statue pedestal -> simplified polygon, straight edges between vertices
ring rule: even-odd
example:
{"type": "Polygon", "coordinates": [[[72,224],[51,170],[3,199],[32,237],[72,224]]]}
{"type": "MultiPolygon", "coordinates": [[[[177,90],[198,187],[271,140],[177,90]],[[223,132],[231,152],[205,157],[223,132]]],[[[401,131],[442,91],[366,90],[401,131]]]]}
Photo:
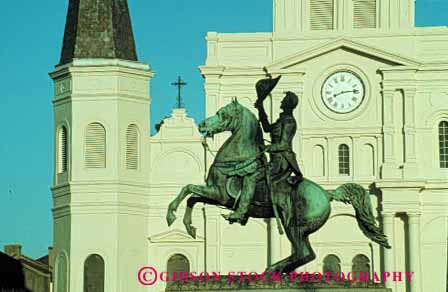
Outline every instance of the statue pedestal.
{"type": "Polygon", "coordinates": [[[241,280],[238,275],[231,281],[226,277],[222,276],[219,282],[218,280],[210,279],[206,282],[194,281],[168,283],[166,290],[166,292],[185,292],[189,291],[206,292],[216,292],[228,290],[236,290],[242,292],[274,292],[282,289],[285,292],[392,292],[392,290],[384,287],[384,285],[377,283],[354,282],[354,283],[346,281],[338,282],[333,281],[331,282],[308,282],[288,281],[290,280],[282,277],[282,281],[250,281],[246,278],[241,280]]]}

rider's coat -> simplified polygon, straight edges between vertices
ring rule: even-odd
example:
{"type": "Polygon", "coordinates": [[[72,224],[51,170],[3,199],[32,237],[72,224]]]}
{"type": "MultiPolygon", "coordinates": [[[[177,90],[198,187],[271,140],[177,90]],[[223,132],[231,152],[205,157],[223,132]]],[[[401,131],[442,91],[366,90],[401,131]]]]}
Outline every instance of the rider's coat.
{"type": "Polygon", "coordinates": [[[259,119],[265,132],[269,132],[271,137],[271,146],[269,151],[271,155],[271,175],[274,180],[288,177],[293,172],[301,180],[303,176],[296,160],[296,156],[292,149],[292,141],[296,132],[297,126],[295,119],[292,114],[281,113],[279,118],[273,124],[269,124],[266,113],[263,107],[259,107],[259,119]]]}

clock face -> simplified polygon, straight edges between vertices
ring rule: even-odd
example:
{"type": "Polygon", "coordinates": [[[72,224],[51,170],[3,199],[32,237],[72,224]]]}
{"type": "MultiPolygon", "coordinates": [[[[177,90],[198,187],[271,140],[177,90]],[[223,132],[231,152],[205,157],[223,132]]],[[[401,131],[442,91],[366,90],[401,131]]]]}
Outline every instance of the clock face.
{"type": "Polygon", "coordinates": [[[324,103],[329,109],[337,113],[348,113],[353,111],[358,107],[359,107],[363,100],[365,95],[365,87],[360,77],[351,71],[338,71],[329,76],[322,85],[321,96],[324,103]]]}

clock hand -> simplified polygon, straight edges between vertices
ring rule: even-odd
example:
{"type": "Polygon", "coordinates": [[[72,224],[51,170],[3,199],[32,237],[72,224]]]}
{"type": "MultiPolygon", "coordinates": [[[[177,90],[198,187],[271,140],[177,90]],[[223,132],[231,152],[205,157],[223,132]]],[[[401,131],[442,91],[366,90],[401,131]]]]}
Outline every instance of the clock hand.
{"type": "Polygon", "coordinates": [[[348,93],[352,92],[356,94],[360,92],[359,91],[355,89],[354,90],[344,91],[339,92],[341,93],[335,94],[334,93],[334,97],[336,97],[342,94],[348,93]]]}

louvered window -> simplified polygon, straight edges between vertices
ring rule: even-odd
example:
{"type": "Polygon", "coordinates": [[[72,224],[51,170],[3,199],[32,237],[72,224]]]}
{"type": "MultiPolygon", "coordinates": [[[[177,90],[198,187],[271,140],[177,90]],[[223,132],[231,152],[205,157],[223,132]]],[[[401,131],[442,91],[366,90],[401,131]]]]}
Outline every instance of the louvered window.
{"type": "Polygon", "coordinates": [[[448,168],[448,122],[446,121],[441,121],[439,125],[439,149],[440,167],[443,168],[448,168]]]}
{"type": "Polygon", "coordinates": [[[127,128],[126,137],[127,144],[126,145],[126,165],[127,169],[133,170],[137,170],[138,168],[138,128],[134,123],[127,128]]]}
{"type": "Polygon", "coordinates": [[[339,170],[339,174],[346,175],[350,175],[350,156],[349,147],[345,144],[343,144],[339,146],[339,170]]]}
{"type": "Polygon", "coordinates": [[[360,29],[365,28],[375,28],[377,21],[377,12],[376,14],[377,9],[376,0],[353,0],[353,24],[354,28],[360,29]]]}
{"type": "Polygon", "coordinates": [[[310,24],[311,30],[332,30],[334,27],[334,0],[310,0],[310,24]]]}
{"type": "Polygon", "coordinates": [[[88,125],[86,133],[85,148],[85,166],[88,168],[106,168],[106,132],[103,126],[99,123],[94,122],[88,125]]]}
{"type": "Polygon", "coordinates": [[[58,163],[58,173],[63,173],[67,171],[67,151],[68,145],[67,136],[67,132],[66,128],[63,126],[59,128],[58,135],[58,148],[57,146],[58,151],[58,155],[57,159],[58,163]]]}

